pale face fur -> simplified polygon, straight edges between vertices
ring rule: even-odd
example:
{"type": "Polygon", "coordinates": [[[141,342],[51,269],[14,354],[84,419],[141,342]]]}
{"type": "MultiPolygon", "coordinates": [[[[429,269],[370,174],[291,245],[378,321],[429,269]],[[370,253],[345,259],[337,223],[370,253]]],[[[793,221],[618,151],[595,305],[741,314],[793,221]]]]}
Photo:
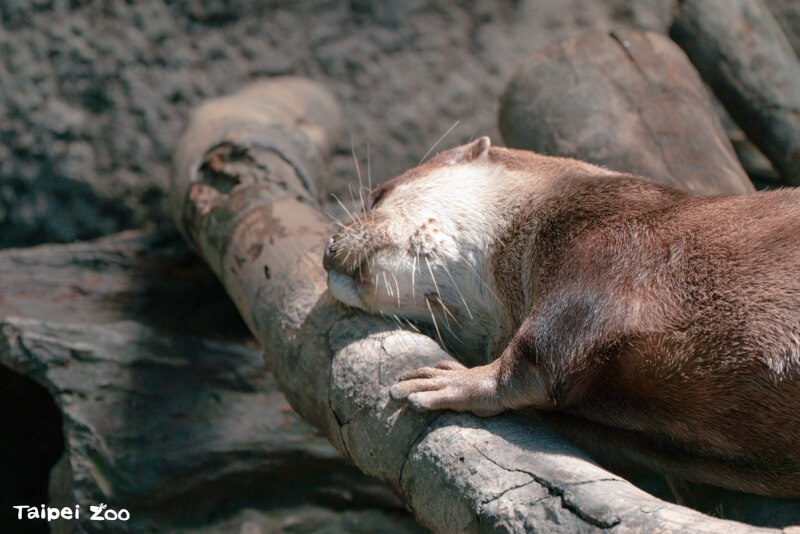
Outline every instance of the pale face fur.
{"type": "Polygon", "coordinates": [[[492,259],[497,247],[497,238],[510,222],[515,205],[528,196],[544,178],[537,179],[528,172],[510,169],[489,157],[489,138],[481,138],[473,143],[443,152],[424,165],[408,171],[374,191],[368,202],[375,204],[354,222],[337,232],[329,245],[332,250],[325,262],[329,272],[328,285],[333,296],[344,303],[370,312],[396,316],[432,325],[439,336],[446,338],[450,346],[472,348],[485,354],[501,326],[509,323],[509,311],[497,294],[492,259]]]}

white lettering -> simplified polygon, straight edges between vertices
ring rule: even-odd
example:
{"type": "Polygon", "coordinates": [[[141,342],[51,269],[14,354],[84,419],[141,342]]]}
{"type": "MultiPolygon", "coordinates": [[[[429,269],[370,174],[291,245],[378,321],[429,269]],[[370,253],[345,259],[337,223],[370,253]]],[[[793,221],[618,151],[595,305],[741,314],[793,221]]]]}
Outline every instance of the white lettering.
{"type": "Polygon", "coordinates": [[[106,504],[101,504],[97,506],[90,506],[90,510],[92,513],[90,520],[96,521],[100,521],[105,520],[100,514],[104,511],[107,506],[106,504]]]}

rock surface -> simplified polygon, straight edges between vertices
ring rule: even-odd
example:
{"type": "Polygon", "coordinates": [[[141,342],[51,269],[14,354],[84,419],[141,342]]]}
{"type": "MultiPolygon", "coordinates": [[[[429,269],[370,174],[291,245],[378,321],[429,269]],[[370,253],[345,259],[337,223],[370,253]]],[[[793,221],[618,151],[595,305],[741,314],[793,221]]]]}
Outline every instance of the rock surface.
{"type": "MultiPolygon", "coordinates": [[[[417,532],[418,528],[387,488],[362,474],[289,407],[233,307],[205,266],[175,236],[128,232],[92,243],[49,246],[0,252],[0,363],[39,382],[52,395],[62,415],[66,454],[51,477],[51,497],[62,506],[80,503],[85,513],[80,527],[90,532],[243,532],[293,531],[298,532],[417,532]],[[113,509],[127,508],[132,520],[102,524],[86,520],[89,503],[106,503],[113,509]]],[[[53,522],[54,532],[69,532],[68,523],[53,522]]],[[[15,522],[4,526],[13,532],[15,522]]]]}
{"type": "Polygon", "coordinates": [[[794,52],[785,34],[764,3],[758,0],[686,0],[681,3],[670,34],[684,50],[722,103],[742,129],[770,160],[785,182],[794,186],[800,185],[800,77],[800,59],[794,52]]]}
{"type": "Polygon", "coordinates": [[[579,159],[624,172],[631,172],[699,194],[746,193],[754,191],[753,185],[739,163],[704,85],[686,56],[674,42],[659,34],[623,31],[609,33],[589,32],[577,38],[565,40],[544,48],[526,60],[511,79],[501,99],[499,122],[503,137],[508,146],[579,159]]]}
{"type": "Polygon", "coordinates": [[[204,99],[231,92],[254,78],[288,73],[308,76],[331,88],[342,103],[349,121],[333,166],[335,193],[346,199],[355,177],[351,141],[365,169],[368,143],[373,181],[382,181],[417,163],[430,146],[457,121],[461,121],[442,146],[455,145],[475,135],[488,134],[499,140],[496,125],[497,96],[520,60],[543,44],[589,28],[602,29],[627,26],[665,32],[670,22],[672,0],[525,0],[520,2],[468,3],[445,0],[330,0],[268,1],[141,0],[135,1],[5,0],[0,3],[0,185],[0,247],[90,238],[121,229],[164,221],[160,201],[174,144],[190,110],[204,99]]]}

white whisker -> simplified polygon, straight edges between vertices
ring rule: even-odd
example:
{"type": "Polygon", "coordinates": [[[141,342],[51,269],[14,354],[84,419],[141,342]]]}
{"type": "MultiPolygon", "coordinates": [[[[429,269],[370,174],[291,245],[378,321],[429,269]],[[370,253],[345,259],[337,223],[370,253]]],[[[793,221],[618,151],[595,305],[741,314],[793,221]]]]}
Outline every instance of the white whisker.
{"type": "Polygon", "coordinates": [[[411,279],[412,285],[412,298],[415,305],[416,305],[415,279],[415,275],[417,267],[417,262],[419,258],[419,248],[418,246],[416,255],[414,258],[412,269],[411,279]]]}
{"type": "Polygon", "coordinates": [[[426,303],[428,308],[431,315],[432,321],[439,340],[442,347],[445,345],[435,317],[435,315],[430,305],[429,299],[426,298],[426,303]]]}
{"type": "Polygon", "coordinates": [[[368,188],[368,192],[372,192],[371,166],[370,161],[370,144],[368,139],[367,142],[367,170],[368,188]]]}
{"type": "Polygon", "coordinates": [[[362,192],[363,188],[363,182],[359,164],[354,147],[353,139],[351,135],[351,151],[355,166],[358,179],[359,186],[358,190],[360,201],[362,211],[365,211],[365,204],[363,194],[362,192]]]}
{"type": "Polygon", "coordinates": [[[401,295],[397,278],[393,272],[392,276],[394,280],[396,289],[397,291],[397,306],[398,310],[401,307],[401,303],[400,296],[401,295]]]}
{"type": "Polygon", "coordinates": [[[433,251],[431,252],[434,256],[441,264],[446,273],[449,277],[452,282],[455,289],[463,303],[468,315],[471,320],[473,317],[469,306],[461,291],[460,290],[456,281],[452,275],[445,261],[433,252],[433,251]]]}
{"type": "Polygon", "coordinates": [[[388,278],[386,277],[386,273],[384,270],[383,275],[383,276],[386,288],[389,295],[389,296],[393,296],[393,292],[388,281],[388,278]]]}
{"type": "Polygon", "coordinates": [[[441,141],[445,139],[448,134],[461,122],[457,120],[430,148],[424,155],[421,159],[417,165],[422,164],[425,160],[441,141]]]}
{"type": "Polygon", "coordinates": [[[350,217],[352,221],[352,222],[356,222],[357,219],[341,200],[340,200],[336,194],[332,193],[331,194],[331,195],[345,211],[350,217]]]}

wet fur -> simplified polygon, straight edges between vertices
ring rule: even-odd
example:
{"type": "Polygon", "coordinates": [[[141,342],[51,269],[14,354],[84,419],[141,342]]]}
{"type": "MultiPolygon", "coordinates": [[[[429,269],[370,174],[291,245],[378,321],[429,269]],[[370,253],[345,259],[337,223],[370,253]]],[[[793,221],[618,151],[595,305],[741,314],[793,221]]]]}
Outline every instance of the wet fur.
{"type": "MultiPolygon", "coordinates": [[[[636,465],[691,481],[767,495],[800,498],[800,190],[790,189],[739,196],[697,197],[629,175],[617,173],[572,160],[549,158],[528,152],[490,147],[486,139],[444,153],[377,189],[372,195],[385,203],[395,193],[404,198],[423,188],[427,177],[451,168],[469,168],[478,174],[500,169],[506,181],[481,180],[504,190],[505,202],[497,217],[491,204],[484,207],[487,213],[468,213],[460,225],[479,218],[493,229],[488,244],[474,247],[484,290],[461,268],[462,295],[479,319],[454,328],[453,335],[464,339],[469,357],[482,356],[493,363],[468,369],[451,363],[409,372],[392,389],[392,397],[419,410],[448,408],[490,415],[506,409],[537,408],[548,423],[612,467],[636,465]]],[[[361,239],[370,244],[357,253],[393,246],[397,255],[406,254],[404,232],[413,233],[414,221],[386,225],[391,213],[377,209],[362,220],[361,239]]],[[[363,308],[426,320],[429,309],[393,309],[390,300],[377,297],[363,308]]],[[[339,255],[357,243],[347,229],[339,233],[339,255]]],[[[450,287],[446,294],[453,314],[465,315],[450,287]]],[[[436,219],[458,215],[454,204],[450,213],[436,213],[436,219]]],[[[345,269],[335,261],[328,268],[345,269]]],[[[398,285],[398,293],[412,288],[398,285]]]]}

